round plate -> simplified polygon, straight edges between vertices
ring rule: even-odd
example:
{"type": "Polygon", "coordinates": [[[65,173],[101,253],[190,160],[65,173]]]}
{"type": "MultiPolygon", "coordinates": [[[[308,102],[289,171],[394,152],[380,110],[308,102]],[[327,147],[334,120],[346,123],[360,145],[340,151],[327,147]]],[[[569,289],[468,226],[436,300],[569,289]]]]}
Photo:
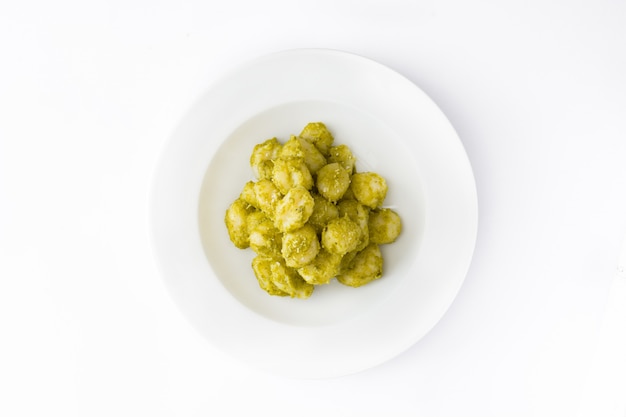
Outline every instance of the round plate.
{"type": "Polygon", "coordinates": [[[221,79],[192,107],[169,140],[156,167],[150,203],[150,223],[155,253],[167,286],[178,306],[199,332],[223,350],[255,366],[283,375],[310,378],[330,377],[357,372],[389,360],[415,343],[437,323],[454,299],[467,272],[473,252],[477,228],[477,198],[471,167],[458,136],[442,112],[418,87],[389,68],[365,58],[342,52],[325,50],[293,50],[258,58],[221,79]],[[394,244],[381,246],[385,262],[383,278],[359,288],[345,287],[335,281],[317,288],[308,300],[269,296],[259,287],[250,265],[253,255],[252,250],[239,250],[230,242],[224,223],[225,210],[238,195],[246,181],[253,179],[248,160],[254,145],[274,136],[285,140],[313,121],[323,121],[335,137],[335,144],[347,144],[356,156],[358,171],[375,171],[387,179],[389,191],[384,205],[398,211],[403,221],[403,233],[394,244]]]}

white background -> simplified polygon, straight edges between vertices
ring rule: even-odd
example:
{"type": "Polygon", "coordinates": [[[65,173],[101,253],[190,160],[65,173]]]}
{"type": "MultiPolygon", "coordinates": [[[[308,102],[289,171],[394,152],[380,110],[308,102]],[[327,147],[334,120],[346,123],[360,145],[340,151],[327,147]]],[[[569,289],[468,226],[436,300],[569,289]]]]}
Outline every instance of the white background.
{"type": "Polygon", "coordinates": [[[588,384],[612,384],[612,380],[592,381],[589,373],[620,246],[626,232],[626,2],[616,1],[343,1],[136,1],[5,1],[0,2],[0,416],[124,416],[291,415],[549,416],[576,415],[588,384]],[[252,369],[216,349],[196,333],[169,299],[151,252],[147,220],[147,199],[152,173],[161,148],[184,113],[211,83],[234,67],[266,53],[301,47],[335,48],[367,56],[393,68],[420,86],[443,110],[457,130],[474,168],[479,198],[479,233],[473,263],[457,299],[437,326],[415,346],[390,362],[359,374],[327,380],[289,380],[252,369]]]}

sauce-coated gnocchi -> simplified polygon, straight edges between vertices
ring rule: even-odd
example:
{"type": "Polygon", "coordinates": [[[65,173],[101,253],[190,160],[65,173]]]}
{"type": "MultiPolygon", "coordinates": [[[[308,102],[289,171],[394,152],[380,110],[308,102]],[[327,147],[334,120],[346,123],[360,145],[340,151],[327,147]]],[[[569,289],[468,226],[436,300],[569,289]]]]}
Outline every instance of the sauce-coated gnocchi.
{"type": "Polygon", "coordinates": [[[260,287],[270,295],[306,298],[311,296],[315,286],[327,284],[336,278],[339,283],[352,287],[358,287],[383,277],[383,256],[379,245],[395,242],[401,233],[402,223],[399,214],[383,205],[387,192],[387,183],[383,177],[373,172],[357,172],[356,159],[348,145],[334,145],[334,137],[322,122],[308,123],[298,136],[292,135],[284,144],[274,137],[255,146],[250,157],[250,166],[257,181],[247,181],[239,196],[226,210],[225,223],[230,238],[236,247],[242,249],[251,248],[257,255],[252,262],[252,269],[260,287]]]}

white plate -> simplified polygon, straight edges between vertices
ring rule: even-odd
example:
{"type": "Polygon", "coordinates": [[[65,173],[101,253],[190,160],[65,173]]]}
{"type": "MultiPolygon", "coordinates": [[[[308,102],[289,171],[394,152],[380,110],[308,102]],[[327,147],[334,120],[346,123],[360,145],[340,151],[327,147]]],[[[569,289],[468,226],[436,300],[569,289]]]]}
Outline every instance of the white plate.
{"type": "Polygon", "coordinates": [[[357,372],[387,361],[413,345],[437,323],[454,299],[467,272],[473,252],[477,228],[477,200],[472,170],[459,138],[442,112],[419,88],[389,68],[359,56],[328,50],[291,50],[256,59],[216,83],[190,110],[169,140],[156,168],[151,197],[150,222],[155,252],[167,286],[178,306],[199,332],[222,349],[255,366],[289,376],[311,378],[336,376],[357,372]],[[238,196],[245,182],[253,178],[248,163],[253,145],[274,136],[284,139],[299,132],[310,121],[324,121],[334,135],[336,143],[349,145],[358,158],[357,169],[375,171],[386,178],[390,189],[384,206],[392,207],[403,217],[404,231],[396,243],[382,247],[385,263],[384,278],[356,290],[334,282],[316,289],[307,300],[271,297],[259,288],[250,266],[252,251],[236,249],[230,242],[223,221],[226,208],[238,196]]]}

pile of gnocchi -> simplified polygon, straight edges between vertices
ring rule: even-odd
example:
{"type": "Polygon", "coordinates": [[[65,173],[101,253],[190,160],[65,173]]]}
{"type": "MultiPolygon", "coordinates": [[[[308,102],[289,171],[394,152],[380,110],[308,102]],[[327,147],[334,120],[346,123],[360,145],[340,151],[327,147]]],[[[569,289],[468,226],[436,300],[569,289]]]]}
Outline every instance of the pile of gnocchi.
{"type": "Polygon", "coordinates": [[[346,145],[334,145],[334,137],[322,122],[308,123],[298,136],[293,135],[284,144],[274,137],[254,146],[249,164],[257,180],[246,182],[239,196],[226,210],[225,221],[229,236],[236,247],[242,249],[250,248],[257,254],[251,264],[260,287],[270,295],[306,298],[311,296],[316,285],[328,284],[334,277],[342,284],[353,287],[360,287],[383,276],[383,258],[379,245],[393,243],[401,233],[402,223],[399,215],[391,209],[382,207],[387,193],[387,184],[384,178],[373,172],[356,172],[356,157],[346,145]]]}

